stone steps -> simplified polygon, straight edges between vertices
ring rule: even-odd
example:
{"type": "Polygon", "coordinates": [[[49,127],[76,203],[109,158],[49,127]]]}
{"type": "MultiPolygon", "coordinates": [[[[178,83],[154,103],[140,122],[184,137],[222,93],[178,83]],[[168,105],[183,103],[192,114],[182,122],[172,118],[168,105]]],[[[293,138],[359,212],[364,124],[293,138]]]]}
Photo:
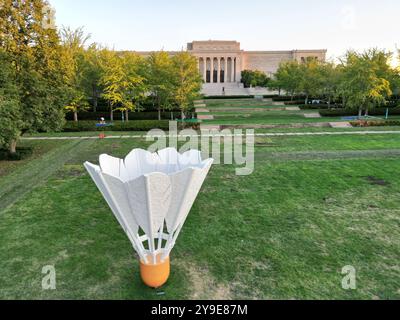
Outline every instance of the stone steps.
{"type": "Polygon", "coordinates": [[[305,113],[304,116],[306,118],[322,118],[320,114],[321,113],[305,113]]]}
{"type": "Polygon", "coordinates": [[[199,120],[214,120],[214,116],[212,115],[198,115],[197,118],[199,120]]]}
{"type": "Polygon", "coordinates": [[[352,128],[352,126],[350,122],[332,122],[328,124],[333,128],[352,128]]]}
{"type": "Polygon", "coordinates": [[[208,113],[211,111],[205,108],[196,108],[195,111],[197,113],[208,113]]]}

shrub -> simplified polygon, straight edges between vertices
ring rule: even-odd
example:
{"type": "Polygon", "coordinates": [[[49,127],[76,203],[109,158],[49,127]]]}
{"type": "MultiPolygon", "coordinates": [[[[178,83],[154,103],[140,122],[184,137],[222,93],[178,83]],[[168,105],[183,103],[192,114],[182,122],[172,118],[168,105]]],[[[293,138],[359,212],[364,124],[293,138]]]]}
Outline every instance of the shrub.
{"type": "Polygon", "coordinates": [[[306,101],[302,100],[295,100],[291,101],[284,101],[284,104],[287,105],[304,105],[304,102],[306,101]]]}
{"type": "Polygon", "coordinates": [[[330,117],[349,116],[357,116],[358,114],[358,109],[340,108],[338,109],[332,109],[322,110],[320,111],[320,115],[324,117],[330,117]]]}
{"type": "MultiPolygon", "coordinates": [[[[335,109],[321,110],[320,112],[321,116],[331,117],[338,116],[357,116],[359,111],[358,109],[351,109],[341,108],[339,109],[335,109]]],[[[374,108],[369,111],[369,115],[374,116],[382,116],[386,115],[386,109],[388,108],[374,108]]],[[[389,108],[389,115],[400,115],[400,107],[395,107],[397,108],[389,108]]]]}
{"type": "Polygon", "coordinates": [[[77,121],[79,122],[68,121],[64,127],[63,132],[75,132],[98,131],[148,131],[154,129],[169,130],[169,120],[163,120],[160,121],[156,120],[137,120],[135,121],[131,121],[125,122],[119,121],[115,121],[112,126],[106,127],[96,127],[96,121],[77,121]]]}
{"type": "Polygon", "coordinates": [[[226,96],[210,96],[204,97],[204,100],[215,100],[232,99],[247,99],[254,98],[254,95],[242,95],[232,96],[228,96],[224,95],[226,96]]]}
{"type": "Polygon", "coordinates": [[[368,120],[366,121],[363,120],[359,121],[352,121],[350,122],[352,126],[357,127],[361,127],[380,126],[400,126],[400,120],[385,120],[387,121],[381,120],[368,120]]]}
{"type": "Polygon", "coordinates": [[[292,101],[292,97],[290,96],[275,96],[273,99],[273,101],[277,102],[294,101],[301,100],[303,104],[304,102],[306,97],[304,96],[294,96],[292,101]]]}
{"type": "MultiPolygon", "coordinates": [[[[336,110],[339,108],[335,108],[333,105],[323,104],[313,104],[305,105],[303,104],[298,107],[302,110],[327,110],[329,109],[336,110]]],[[[342,110],[344,109],[339,109],[342,110]]]]}
{"type": "MultiPolygon", "coordinates": [[[[102,117],[109,120],[110,118],[110,112],[83,112],[78,114],[78,118],[80,121],[89,120],[98,121],[102,117]]],[[[129,120],[158,120],[158,112],[134,112],[129,114],[129,120]]],[[[171,120],[171,112],[162,112],[160,117],[164,120],[171,120]]],[[[122,112],[114,112],[114,119],[121,120],[122,116],[122,112]]],[[[182,117],[180,112],[172,112],[174,119],[182,117]]],[[[66,116],[66,120],[69,121],[73,120],[73,114],[69,113],[66,116]]]]}

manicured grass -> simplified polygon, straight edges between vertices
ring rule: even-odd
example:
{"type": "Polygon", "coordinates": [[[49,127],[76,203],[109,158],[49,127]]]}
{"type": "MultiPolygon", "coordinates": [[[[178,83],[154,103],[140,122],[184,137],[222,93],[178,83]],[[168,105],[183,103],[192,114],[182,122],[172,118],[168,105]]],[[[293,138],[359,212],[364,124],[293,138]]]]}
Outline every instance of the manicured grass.
{"type": "MultiPolygon", "coordinates": [[[[215,100],[204,100],[210,113],[200,113],[198,114],[214,115],[214,120],[203,120],[203,124],[222,125],[270,125],[281,126],[304,124],[335,122],[347,121],[339,117],[306,118],[304,115],[308,113],[318,113],[320,110],[300,110],[296,111],[290,110],[279,110],[288,107],[297,107],[294,105],[289,106],[281,105],[276,105],[269,101],[262,101],[254,99],[228,99],[223,101],[215,100]]],[[[390,120],[399,120],[400,116],[392,116],[390,120]]]]}
{"type": "Polygon", "coordinates": [[[344,132],[361,132],[366,131],[370,132],[389,131],[400,131],[400,126],[382,126],[380,127],[358,127],[340,128],[340,129],[328,127],[315,127],[293,128],[278,128],[256,129],[255,132],[258,133],[302,133],[307,132],[314,133],[333,132],[337,133],[344,132]]]}
{"type": "Polygon", "coordinates": [[[209,107],[211,108],[215,108],[238,107],[242,108],[243,107],[266,107],[271,106],[274,104],[271,102],[253,99],[231,99],[221,100],[215,99],[211,99],[209,100],[205,100],[205,104],[209,107]]]}
{"type": "Polygon", "coordinates": [[[18,168],[26,164],[35,159],[40,157],[55,148],[61,144],[55,141],[46,143],[44,144],[39,141],[32,141],[27,144],[23,142],[18,143],[18,148],[24,148],[31,149],[29,156],[25,157],[20,161],[2,161],[0,167],[0,177],[15,171],[18,168]]]}
{"type": "MultiPolygon", "coordinates": [[[[28,138],[31,137],[98,137],[101,132],[85,131],[87,132],[59,132],[41,133],[37,133],[23,136],[28,138]]],[[[126,131],[122,132],[116,131],[104,131],[105,136],[120,136],[124,135],[137,136],[137,135],[141,136],[145,134],[146,134],[146,132],[140,131],[126,131]]]]}
{"type": "MultiPolygon", "coordinates": [[[[304,299],[400,299],[398,263],[400,255],[400,140],[398,135],[358,136],[260,137],[256,139],[256,160],[254,174],[243,177],[235,176],[235,165],[214,165],[186,223],[172,255],[172,272],[170,280],[165,287],[157,291],[146,288],[139,279],[137,259],[128,241],[93,183],[82,167],[84,161],[97,161],[98,155],[103,152],[122,157],[135,147],[146,147],[151,143],[139,139],[65,141],[54,147],[63,157],[49,151],[29,163],[21,164],[16,172],[3,175],[2,186],[10,184],[23,188],[19,176],[29,183],[26,192],[0,195],[1,201],[10,201],[10,206],[0,211],[0,298],[35,299],[181,299],[185,298],[304,299]],[[352,264],[358,271],[357,290],[346,291],[341,288],[341,268],[352,264]],[[55,265],[57,274],[57,291],[41,291],[42,269],[46,265],[55,265]],[[37,179],[28,172],[33,170],[39,174],[42,170],[47,171],[37,179]]],[[[23,145],[52,144],[52,141],[25,141],[23,145]]]]}
{"type": "Polygon", "coordinates": [[[235,113],[223,114],[211,113],[211,115],[214,115],[214,120],[203,120],[203,123],[212,124],[229,125],[266,124],[273,124],[280,125],[278,124],[286,125],[284,124],[306,123],[329,122],[338,122],[342,121],[340,117],[307,118],[304,117],[304,112],[302,113],[285,111],[269,111],[267,112],[245,112],[234,114],[235,113]]]}
{"type": "MultiPolygon", "coordinates": [[[[386,126],[388,127],[383,127],[343,128],[339,129],[327,127],[313,128],[315,127],[295,128],[277,128],[255,129],[255,133],[292,133],[315,132],[319,133],[324,132],[354,132],[371,131],[375,132],[384,131],[400,131],[400,126],[386,126]]],[[[26,138],[55,137],[97,137],[99,133],[93,132],[57,132],[55,133],[41,133],[23,136],[26,138]]],[[[105,132],[106,136],[120,137],[121,136],[142,136],[147,133],[141,132],[113,132],[105,132]]],[[[42,145],[39,141],[38,146],[42,145]]],[[[58,144],[55,141],[54,144],[58,144]]]]}

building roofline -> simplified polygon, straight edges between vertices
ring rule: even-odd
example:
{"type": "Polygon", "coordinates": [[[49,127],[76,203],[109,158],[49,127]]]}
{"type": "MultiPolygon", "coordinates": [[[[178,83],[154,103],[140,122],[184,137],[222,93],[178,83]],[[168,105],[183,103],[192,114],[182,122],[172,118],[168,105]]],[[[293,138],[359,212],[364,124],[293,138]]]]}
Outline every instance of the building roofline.
{"type": "Polygon", "coordinates": [[[280,50],[262,51],[250,51],[244,50],[244,53],[256,54],[265,53],[285,54],[302,53],[320,53],[322,52],[327,53],[328,50],[326,49],[305,49],[303,50],[280,50]]]}

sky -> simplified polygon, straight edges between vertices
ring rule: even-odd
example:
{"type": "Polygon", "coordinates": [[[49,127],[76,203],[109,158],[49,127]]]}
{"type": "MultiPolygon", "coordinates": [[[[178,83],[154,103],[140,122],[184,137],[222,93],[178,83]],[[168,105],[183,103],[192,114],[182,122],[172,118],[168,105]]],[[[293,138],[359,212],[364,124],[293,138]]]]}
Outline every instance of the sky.
{"type": "Polygon", "coordinates": [[[362,50],[373,47],[394,51],[400,43],[399,33],[400,27],[400,0],[337,0],[333,1],[313,0],[240,0],[162,0],[48,0],[56,11],[56,26],[68,26],[74,29],[83,26],[86,33],[91,34],[91,41],[119,50],[153,51],[158,50],[178,50],[185,49],[187,43],[196,40],[235,40],[240,42],[243,50],[282,50],[305,49],[328,49],[328,58],[342,56],[347,49],[362,50]]]}

